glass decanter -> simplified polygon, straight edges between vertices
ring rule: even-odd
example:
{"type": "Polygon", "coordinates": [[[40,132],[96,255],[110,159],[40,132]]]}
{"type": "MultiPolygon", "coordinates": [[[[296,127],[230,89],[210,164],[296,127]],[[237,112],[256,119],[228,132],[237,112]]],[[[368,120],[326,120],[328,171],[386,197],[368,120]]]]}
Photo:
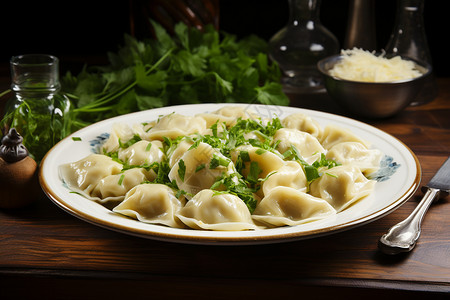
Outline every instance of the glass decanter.
{"type": "MultiPolygon", "coordinates": [[[[411,58],[420,62],[424,62],[428,64],[432,67],[432,61],[424,26],[423,12],[424,10],[424,0],[398,0],[396,16],[394,28],[389,40],[385,48],[387,56],[399,55],[411,58]]],[[[428,78],[419,94],[410,105],[418,105],[427,103],[433,100],[437,95],[437,84],[434,75],[432,74],[428,78]]]]}
{"type": "Polygon", "coordinates": [[[333,54],[337,54],[340,51],[338,39],[327,29],[320,23],[320,0],[289,0],[289,19],[288,24],[273,36],[269,42],[269,47],[270,57],[278,63],[284,74],[283,83],[289,86],[297,87],[300,92],[316,92],[324,90],[322,79],[316,65],[319,60],[333,54]]]}
{"type": "Polygon", "coordinates": [[[70,101],[67,97],[60,93],[59,70],[59,59],[51,55],[33,54],[15,56],[11,58],[10,62],[12,81],[11,88],[13,95],[6,104],[4,116],[0,124],[4,135],[8,132],[10,128],[15,128],[19,134],[23,137],[23,144],[28,150],[32,158],[39,162],[50,148],[60,140],[69,134],[70,126],[70,101]]]}

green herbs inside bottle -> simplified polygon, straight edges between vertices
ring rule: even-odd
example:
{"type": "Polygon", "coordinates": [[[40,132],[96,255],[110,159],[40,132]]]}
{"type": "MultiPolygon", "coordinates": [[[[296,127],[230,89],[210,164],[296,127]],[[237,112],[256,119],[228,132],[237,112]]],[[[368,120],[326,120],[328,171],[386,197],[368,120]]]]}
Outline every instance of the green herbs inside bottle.
{"type": "Polygon", "coordinates": [[[70,117],[66,117],[71,111],[70,100],[60,93],[59,72],[59,63],[58,58],[48,55],[35,54],[31,55],[24,55],[12,57],[10,62],[12,79],[11,89],[13,93],[13,97],[6,103],[5,112],[0,124],[4,136],[9,129],[14,127],[23,138],[23,144],[28,150],[31,156],[39,163],[50,148],[60,140],[70,133],[70,117]]]}

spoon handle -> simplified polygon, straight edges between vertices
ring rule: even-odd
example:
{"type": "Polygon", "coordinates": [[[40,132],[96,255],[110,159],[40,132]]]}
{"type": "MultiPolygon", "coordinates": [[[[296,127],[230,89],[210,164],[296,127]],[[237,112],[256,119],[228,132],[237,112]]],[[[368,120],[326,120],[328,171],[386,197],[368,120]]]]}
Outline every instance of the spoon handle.
{"type": "Polygon", "coordinates": [[[385,253],[393,255],[402,252],[409,252],[414,248],[421,232],[421,223],[426,212],[433,201],[439,195],[440,189],[428,188],[421,201],[411,214],[404,220],[395,225],[385,234],[380,239],[378,245],[380,250],[385,253]]]}

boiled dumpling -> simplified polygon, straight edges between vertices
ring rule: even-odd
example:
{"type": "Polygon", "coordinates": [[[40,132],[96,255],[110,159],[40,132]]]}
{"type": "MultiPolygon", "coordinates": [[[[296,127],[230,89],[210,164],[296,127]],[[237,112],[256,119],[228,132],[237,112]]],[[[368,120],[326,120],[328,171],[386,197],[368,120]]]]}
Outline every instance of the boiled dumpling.
{"type": "Polygon", "coordinates": [[[261,142],[264,142],[264,137],[260,136],[262,135],[257,132],[259,131],[251,131],[243,134],[244,139],[248,141],[249,140],[257,140],[261,142]]]}
{"type": "Polygon", "coordinates": [[[263,195],[268,195],[271,190],[279,186],[291,187],[298,190],[305,189],[307,185],[307,180],[304,172],[302,168],[298,162],[294,161],[287,161],[284,166],[279,169],[273,174],[263,183],[262,188],[263,195]]]}
{"type": "Polygon", "coordinates": [[[180,220],[176,217],[176,213],[184,206],[184,199],[181,200],[176,197],[173,190],[168,186],[161,184],[142,184],[136,186],[127,193],[124,201],[123,201],[113,209],[113,211],[130,217],[146,223],[167,225],[171,227],[180,228],[184,227],[180,220]]]}
{"type": "Polygon", "coordinates": [[[291,145],[295,147],[299,152],[304,160],[310,164],[320,158],[321,153],[325,153],[325,150],[317,139],[309,133],[300,131],[295,129],[281,128],[276,133],[274,136],[274,142],[280,141],[276,149],[283,153],[291,148],[291,145]]]}
{"type": "Polygon", "coordinates": [[[146,140],[152,140],[157,139],[162,141],[164,137],[174,139],[180,136],[190,135],[194,133],[199,133],[203,132],[206,128],[206,122],[203,118],[199,117],[186,116],[174,113],[167,115],[160,118],[156,124],[150,129],[146,132],[145,137],[146,140]]]}
{"type": "Polygon", "coordinates": [[[224,123],[228,126],[232,126],[236,124],[236,123],[239,118],[244,120],[249,119],[258,119],[259,117],[255,112],[248,107],[232,106],[226,106],[215,111],[210,113],[204,113],[196,115],[204,118],[207,123],[208,128],[219,120],[219,123],[224,123]]]}
{"type": "Polygon", "coordinates": [[[367,148],[371,145],[368,142],[361,139],[349,130],[335,125],[329,125],[325,127],[325,128],[320,141],[324,148],[329,149],[335,145],[339,143],[346,142],[358,142],[362,144],[367,148]]]}
{"type": "Polygon", "coordinates": [[[109,153],[110,152],[116,152],[119,148],[119,139],[122,141],[126,141],[130,140],[133,136],[133,132],[130,126],[126,124],[120,123],[116,123],[114,124],[113,124],[109,138],[106,141],[102,146],[102,151],[109,153]]]}
{"type": "Polygon", "coordinates": [[[168,174],[170,180],[175,180],[179,189],[193,195],[204,189],[210,188],[218,178],[225,174],[235,173],[234,166],[229,159],[224,156],[217,150],[213,148],[208,144],[201,142],[198,146],[184,153],[168,174]],[[211,165],[213,158],[226,160],[230,161],[227,166],[220,165],[214,166],[211,165]],[[182,174],[180,177],[180,171],[182,174]]]}
{"type": "Polygon", "coordinates": [[[232,160],[236,163],[238,156],[241,155],[241,152],[245,152],[248,153],[249,161],[244,162],[245,167],[240,171],[244,177],[248,177],[250,172],[250,168],[251,163],[257,163],[260,171],[258,178],[265,178],[269,174],[275,171],[284,166],[284,161],[276,154],[257,147],[252,146],[248,145],[244,145],[237,148],[232,152],[232,160]]]}
{"type": "Polygon", "coordinates": [[[141,124],[136,124],[132,126],[122,123],[114,123],[109,137],[103,145],[102,145],[100,153],[107,152],[105,153],[115,152],[119,150],[120,146],[119,139],[121,143],[125,143],[132,139],[135,135],[142,136],[144,132],[141,124]]]}
{"type": "Polygon", "coordinates": [[[127,148],[123,149],[119,149],[118,154],[118,158],[124,162],[130,165],[138,166],[146,164],[150,164],[154,162],[161,162],[165,155],[162,149],[163,146],[161,141],[155,140],[150,142],[148,141],[142,140],[135,143],[127,148]]]}
{"type": "MultiPolygon", "coordinates": [[[[227,127],[225,123],[221,122],[218,122],[217,125],[214,130],[214,132],[212,128],[214,126],[208,126],[205,131],[204,131],[199,134],[206,136],[214,136],[223,137],[224,133],[226,134],[225,132],[227,127]]],[[[213,125],[215,126],[214,123],[213,125]]]]}
{"type": "Polygon", "coordinates": [[[96,154],[92,154],[76,162],[65,164],[60,166],[59,171],[62,180],[67,184],[69,188],[84,195],[89,198],[91,198],[91,193],[100,180],[108,176],[120,173],[122,169],[122,165],[120,163],[116,162],[106,155],[96,154]]]}
{"type": "MultiPolygon", "coordinates": [[[[153,127],[157,124],[158,120],[154,120],[150,121],[147,122],[143,123],[142,122],[142,127],[144,132],[147,132],[153,127]]],[[[143,137],[145,135],[144,133],[143,137]]]]}
{"type": "Polygon", "coordinates": [[[212,230],[250,230],[267,227],[295,225],[331,217],[373,192],[375,182],[367,178],[379,168],[382,154],[349,130],[331,124],[322,129],[317,121],[302,113],[295,113],[279,120],[274,109],[266,106],[223,106],[212,112],[188,116],[176,113],[160,116],[157,120],[132,125],[124,124],[113,124],[109,137],[105,142],[106,133],[99,136],[105,143],[91,142],[91,150],[96,153],[78,161],[60,166],[60,176],[69,189],[110,208],[117,204],[113,211],[143,222],[173,227],[212,230]]]}
{"type": "Polygon", "coordinates": [[[193,144],[193,142],[189,139],[182,139],[170,153],[168,153],[169,161],[169,165],[171,169],[179,160],[184,153],[186,153],[193,144]]]}
{"type": "Polygon", "coordinates": [[[338,212],[343,210],[359,200],[369,195],[373,190],[375,182],[366,178],[362,173],[359,168],[350,166],[338,166],[327,170],[319,179],[312,182],[310,186],[310,191],[311,195],[324,199],[330,203],[338,212]]]}
{"type": "Polygon", "coordinates": [[[282,226],[287,225],[291,226],[305,223],[328,217],[336,213],[335,209],[326,201],[293,188],[280,186],[272,189],[270,191],[261,201],[257,206],[252,216],[254,220],[274,226],[282,226]]]}
{"type": "Polygon", "coordinates": [[[322,134],[322,129],[318,122],[314,120],[310,117],[302,113],[296,113],[288,116],[281,121],[281,123],[285,128],[296,129],[301,131],[306,132],[319,139],[322,134]]]}
{"type": "Polygon", "coordinates": [[[243,230],[256,229],[257,227],[253,222],[249,211],[245,203],[237,196],[230,194],[222,193],[207,189],[205,189],[194,196],[177,215],[183,223],[192,228],[197,229],[237,231],[243,230]]]}
{"type": "Polygon", "coordinates": [[[222,124],[226,124],[224,125],[229,126],[237,121],[235,117],[228,117],[215,113],[202,113],[195,116],[197,116],[203,118],[206,122],[206,127],[209,128],[215,124],[215,123],[222,124]]]}
{"type": "Polygon", "coordinates": [[[115,199],[119,199],[123,200],[125,194],[135,186],[139,185],[145,181],[152,181],[156,176],[153,170],[148,171],[142,168],[132,168],[121,173],[113,175],[110,175],[100,180],[98,184],[95,187],[91,194],[94,197],[100,198],[102,202],[115,199]]]}
{"type": "Polygon", "coordinates": [[[379,169],[380,163],[382,156],[382,152],[377,149],[367,149],[363,144],[356,142],[344,142],[335,145],[326,153],[326,158],[338,162],[343,165],[352,165],[360,168],[361,171],[367,176],[367,175],[377,171],[379,169]]]}
{"type": "Polygon", "coordinates": [[[215,115],[216,114],[227,117],[237,119],[237,118],[246,119],[254,119],[259,118],[259,117],[253,109],[252,110],[250,106],[225,106],[215,111],[215,115]]]}

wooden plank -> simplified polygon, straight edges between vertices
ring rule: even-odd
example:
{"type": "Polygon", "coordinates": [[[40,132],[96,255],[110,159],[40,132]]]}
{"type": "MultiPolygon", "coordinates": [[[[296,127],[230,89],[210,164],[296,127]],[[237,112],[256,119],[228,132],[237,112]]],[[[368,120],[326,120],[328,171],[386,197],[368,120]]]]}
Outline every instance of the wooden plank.
{"type": "MultiPolygon", "coordinates": [[[[408,216],[423,195],[419,190],[410,200],[391,214],[364,226],[340,233],[307,240],[276,244],[251,246],[210,246],[178,244],[144,239],[110,231],[82,221],[61,210],[43,195],[32,206],[21,210],[0,210],[0,295],[10,296],[25,280],[32,289],[21,289],[18,295],[33,294],[33,290],[53,287],[56,296],[71,290],[73,297],[83,295],[77,285],[97,286],[92,295],[101,295],[101,289],[111,288],[111,295],[138,294],[150,286],[158,294],[180,295],[184,293],[172,287],[175,282],[187,296],[198,295],[197,283],[206,294],[223,289],[224,298],[244,287],[259,286],[259,291],[250,288],[241,295],[275,295],[275,290],[282,295],[301,294],[302,290],[331,296],[335,293],[346,296],[354,292],[370,299],[370,295],[385,296],[394,295],[396,290],[406,296],[424,296],[421,292],[427,291],[437,299],[446,292],[450,294],[450,230],[450,207],[448,197],[432,205],[423,222],[422,235],[415,249],[410,253],[388,257],[377,250],[378,238],[392,226],[408,216]]],[[[424,183],[428,182],[450,153],[450,79],[440,81],[442,94],[436,101],[421,107],[409,108],[400,116],[382,121],[370,122],[375,126],[397,137],[415,152],[422,167],[424,183]]]]}

